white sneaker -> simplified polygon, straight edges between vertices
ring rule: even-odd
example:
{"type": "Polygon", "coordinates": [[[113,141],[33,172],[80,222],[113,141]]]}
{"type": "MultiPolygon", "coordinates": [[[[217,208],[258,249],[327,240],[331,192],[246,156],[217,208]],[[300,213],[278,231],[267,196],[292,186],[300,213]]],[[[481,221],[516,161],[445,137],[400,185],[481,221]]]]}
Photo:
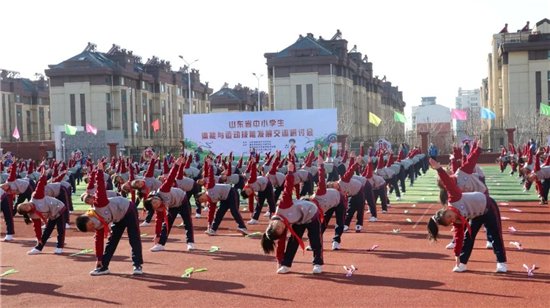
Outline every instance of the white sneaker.
{"type": "Polygon", "coordinates": [[[343,230],[343,232],[345,232],[349,230],[349,226],[348,225],[344,225],[343,230]]]}
{"type": "Polygon", "coordinates": [[[7,234],[4,239],[4,241],[9,242],[14,240],[14,239],[13,235],[9,234],[7,234]]]}
{"type": "Polygon", "coordinates": [[[489,249],[493,249],[493,243],[490,241],[486,241],[486,248],[489,249]]]}
{"type": "Polygon", "coordinates": [[[383,214],[387,213],[387,210],[382,210],[382,213],[385,213],[383,214]]]}
{"type": "Polygon", "coordinates": [[[318,274],[322,273],[322,267],[321,265],[317,265],[317,264],[313,266],[313,268],[312,273],[314,274],[318,274]]]}
{"type": "Polygon", "coordinates": [[[256,225],[260,222],[259,221],[255,219],[251,219],[246,223],[249,225],[256,225]]]}
{"type": "Polygon", "coordinates": [[[63,248],[55,248],[54,250],[54,254],[58,254],[58,255],[63,253],[63,248]]]}
{"type": "Polygon", "coordinates": [[[339,243],[335,241],[333,241],[332,244],[332,250],[340,250],[340,243],[339,243]]]}
{"type": "Polygon", "coordinates": [[[400,201],[401,199],[401,197],[396,197],[396,201],[400,201]]]}
{"type": "Polygon", "coordinates": [[[453,272],[464,272],[468,269],[467,268],[466,264],[460,263],[459,264],[459,265],[454,267],[453,270],[453,272]]]}
{"type": "Polygon", "coordinates": [[[200,218],[203,216],[199,213],[196,213],[195,216],[195,218],[200,218]]]}
{"type": "Polygon", "coordinates": [[[267,212],[262,216],[266,217],[270,217],[271,215],[271,213],[269,212],[267,212]]]}
{"type": "Polygon", "coordinates": [[[312,247],[309,245],[305,247],[305,250],[310,251],[312,251],[312,247]]]}
{"type": "Polygon", "coordinates": [[[71,227],[69,223],[66,223],[65,226],[66,229],[70,229],[71,227]]]}
{"type": "Polygon", "coordinates": [[[146,221],[143,221],[140,225],[140,227],[145,227],[150,225],[150,223],[146,221]]]}
{"type": "Polygon", "coordinates": [[[181,228],[184,227],[184,223],[183,222],[179,224],[175,227],[177,227],[181,228]]]}
{"type": "Polygon", "coordinates": [[[204,232],[208,235],[211,236],[215,236],[216,234],[216,230],[214,230],[210,228],[209,228],[204,232]]]}
{"type": "Polygon", "coordinates": [[[35,248],[32,249],[26,253],[29,255],[36,255],[41,253],[42,251],[35,248]]]}
{"type": "Polygon", "coordinates": [[[208,213],[209,209],[208,207],[203,207],[202,210],[202,212],[206,213],[207,211],[208,213]]]}
{"type": "Polygon", "coordinates": [[[497,263],[496,270],[497,273],[506,273],[507,271],[507,267],[506,263],[497,263]]]}
{"type": "Polygon", "coordinates": [[[360,225],[356,225],[355,228],[356,233],[360,233],[362,230],[362,226],[360,225]]]}
{"type": "Polygon", "coordinates": [[[378,220],[377,217],[371,216],[369,219],[370,222],[376,222],[378,220]]]}
{"type": "Polygon", "coordinates": [[[455,248],[455,244],[454,242],[450,242],[450,243],[446,245],[446,249],[453,249],[455,248]]]}
{"type": "Polygon", "coordinates": [[[187,251],[191,251],[196,249],[195,248],[194,243],[187,243],[187,251]]]}
{"type": "Polygon", "coordinates": [[[241,234],[245,236],[249,234],[247,229],[245,228],[237,228],[237,231],[241,233],[241,234]]]}
{"type": "Polygon", "coordinates": [[[134,266],[133,268],[132,275],[143,275],[143,271],[141,266],[134,266]]]}
{"type": "Polygon", "coordinates": [[[290,272],[290,267],[284,266],[280,266],[278,270],[277,269],[277,274],[285,274],[289,272],[290,272]]]}
{"type": "Polygon", "coordinates": [[[165,249],[164,245],[159,244],[155,244],[154,246],[150,248],[151,253],[152,252],[155,252],[164,251],[165,249]]]}

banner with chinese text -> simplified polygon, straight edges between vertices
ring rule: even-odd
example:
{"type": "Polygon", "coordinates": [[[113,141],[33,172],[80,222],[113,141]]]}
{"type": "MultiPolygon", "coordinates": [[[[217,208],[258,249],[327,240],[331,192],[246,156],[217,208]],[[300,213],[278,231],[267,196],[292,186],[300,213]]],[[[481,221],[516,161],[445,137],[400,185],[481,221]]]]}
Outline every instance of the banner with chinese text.
{"type": "Polygon", "coordinates": [[[336,141],[337,127],[337,109],[312,109],[310,110],[296,110],[253,112],[236,112],[201,114],[184,115],[184,135],[187,150],[206,153],[211,152],[216,154],[233,152],[235,156],[248,155],[252,149],[257,153],[273,152],[278,149],[285,154],[293,143],[296,147],[297,155],[303,154],[318,145],[325,146],[336,141]]]}

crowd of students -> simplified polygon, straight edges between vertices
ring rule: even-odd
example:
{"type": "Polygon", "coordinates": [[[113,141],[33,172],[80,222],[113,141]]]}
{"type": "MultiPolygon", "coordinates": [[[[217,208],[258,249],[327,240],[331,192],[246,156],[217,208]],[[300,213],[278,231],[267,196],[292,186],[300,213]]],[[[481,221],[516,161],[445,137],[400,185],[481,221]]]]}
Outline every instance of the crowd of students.
{"type": "MultiPolygon", "coordinates": [[[[3,160],[0,181],[1,206],[6,228],[5,241],[13,241],[15,233],[13,219],[16,211],[32,224],[38,242],[28,255],[41,253],[53,230],[57,229],[57,245],[53,253],[62,254],[65,243],[65,229],[72,226],[69,221],[78,170],[85,174],[86,190],[80,197],[90,208],[75,220],[76,228],[83,232],[95,232],[95,251],[97,262],[90,275],[109,275],[109,264],[125,230],[132,249],[133,275],[143,274],[142,244],[140,228],[149,225],[155,216],[155,240],[150,252],[164,251],[177,216],[182,218],[188,252],[195,250],[191,198],[195,205],[195,219],[202,217],[203,205],[208,211],[206,235],[216,236],[225,214],[229,211],[236,225],[236,230],[244,235],[249,233],[247,226],[258,224],[266,202],[268,207],[263,215],[269,221],[260,245],[265,253],[275,252],[279,266],[277,273],[283,274],[290,271],[295,254],[299,247],[306,249],[302,238],[307,229],[309,241],[307,249],[313,252],[313,274],[323,272],[323,236],[333,215],[335,219],[331,250],[342,249],[344,233],[352,229],[356,232],[364,232],[364,213],[370,213],[369,222],[377,222],[377,202],[385,213],[390,202],[389,193],[394,193],[396,201],[430,165],[438,174],[442,207],[427,223],[430,239],[437,240],[439,226],[453,226],[454,240],[447,248],[453,248],[456,257],[455,272],[465,272],[477,233],[482,225],[487,229],[487,247],[494,250],[497,260],[496,272],[506,272],[506,257],[498,208],[484,183],[483,172],[476,163],[482,149],[476,140],[467,156],[456,148],[446,169],[415,147],[409,151],[401,145],[395,155],[390,148],[365,149],[362,143],[358,153],[346,150],[338,151],[333,155],[332,148],[311,150],[305,157],[299,159],[292,148],[285,156],[279,151],[263,154],[255,153],[237,160],[231,155],[209,155],[201,159],[191,154],[161,159],[151,150],[145,151],[140,162],[123,157],[93,161],[83,160],[64,162],[42,161],[36,169],[33,160],[14,159],[9,165],[3,160]],[[248,205],[250,217],[246,223],[239,209],[241,197],[248,205]],[[140,224],[138,210],[141,204],[148,216],[140,224]]],[[[544,152],[538,151],[527,157],[527,164],[517,164],[526,185],[535,181],[542,202],[546,202],[550,183],[550,165],[540,165],[540,157],[544,152]]]]}

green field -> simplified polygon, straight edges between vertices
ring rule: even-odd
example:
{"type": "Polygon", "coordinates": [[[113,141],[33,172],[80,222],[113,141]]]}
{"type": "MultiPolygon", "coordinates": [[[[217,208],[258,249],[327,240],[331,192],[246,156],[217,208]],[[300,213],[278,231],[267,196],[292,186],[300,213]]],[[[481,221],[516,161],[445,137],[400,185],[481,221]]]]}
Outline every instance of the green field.
{"type": "MultiPolygon", "coordinates": [[[[486,183],[489,189],[490,195],[498,202],[523,201],[537,201],[538,199],[533,185],[530,191],[523,192],[523,187],[520,183],[520,179],[517,177],[517,173],[512,176],[509,175],[510,168],[506,169],[504,173],[501,174],[497,164],[490,165],[481,165],[486,177],[486,183]]],[[[389,196],[392,203],[439,203],[439,189],[436,184],[436,178],[437,174],[434,170],[430,169],[427,173],[416,180],[413,187],[408,186],[409,182],[407,179],[407,191],[400,201],[395,201],[395,195],[389,196]]]]}

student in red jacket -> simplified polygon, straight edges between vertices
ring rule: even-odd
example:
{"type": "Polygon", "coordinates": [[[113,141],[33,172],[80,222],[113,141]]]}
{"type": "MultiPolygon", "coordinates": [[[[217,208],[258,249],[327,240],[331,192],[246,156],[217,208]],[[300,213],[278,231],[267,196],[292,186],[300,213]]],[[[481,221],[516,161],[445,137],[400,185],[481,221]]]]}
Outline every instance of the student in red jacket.
{"type": "Polygon", "coordinates": [[[47,179],[43,173],[39,180],[36,190],[32,196],[31,201],[19,204],[17,208],[18,213],[28,215],[32,220],[37,241],[37,245],[26,254],[33,255],[40,254],[44,246],[52,233],[55,226],[57,229],[57,245],[54,251],[55,254],[61,254],[63,250],[65,238],[65,225],[69,215],[68,206],[63,202],[53,197],[45,195],[45,190],[47,179]],[[42,221],[45,225],[44,232],[41,227],[42,221]]]}
{"type": "Polygon", "coordinates": [[[89,273],[93,276],[106,275],[110,273],[109,269],[109,265],[118,244],[126,228],[127,229],[128,237],[132,249],[133,275],[139,275],[143,274],[142,265],[143,263],[141,237],[139,227],[138,216],[136,208],[132,202],[126,198],[122,197],[107,198],[103,170],[103,162],[98,165],[97,178],[97,190],[94,207],[76,219],[76,224],[79,231],[86,232],[90,232],[95,231],[95,236],[96,268],[89,273]],[[109,226],[112,224],[111,234],[104,249],[104,238],[109,232],[109,226]]]}
{"type": "Polygon", "coordinates": [[[322,273],[322,265],[324,265],[320,214],[317,206],[311,201],[292,199],[292,190],[294,187],[294,163],[289,163],[288,172],[285,181],[285,188],[283,195],[276,212],[271,218],[270,222],[265,232],[262,236],[261,243],[262,248],[265,254],[269,254],[275,251],[275,241],[277,241],[277,249],[276,256],[279,266],[277,274],[289,273],[296,253],[299,246],[304,250],[304,244],[302,240],[303,234],[307,230],[310,244],[313,254],[313,274],[318,274],[322,273]],[[287,237],[287,232],[292,233],[285,250],[285,244],[287,237]]]}
{"type": "Polygon", "coordinates": [[[158,191],[151,192],[148,197],[144,202],[144,205],[147,210],[155,210],[157,218],[155,232],[156,232],[155,245],[150,250],[154,252],[163,251],[174,222],[178,214],[183,218],[186,233],[187,251],[194,250],[194,240],[193,225],[191,217],[191,206],[186,196],[186,192],[179,188],[174,187],[175,180],[179,167],[184,164],[183,157],[179,157],[173,166],[167,178],[166,178],[158,191]]]}
{"type": "Polygon", "coordinates": [[[448,226],[453,225],[454,238],[456,245],[454,249],[456,263],[453,269],[454,272],[463,272],[467,270],[467,264],[473,249],[475,238],[482,225],[486,226],[487,232],[491,237],[493,241],[493,250],[496,256],[497,260],[496,272],[502,273],[507,271],[506,260],[506,253],[502,233],[501,219],[499,209],[494,199],[483,193],[479,192],[471,192],[463,193],[458,187],[455,181],[451,179],[447,173],[436,160],[430,159],[430,164],[433,169],[437,170],[439,176],[448,193],[448,207],[437,211],[435,215],[431,217],[427,225],[430,241],[436,241],[439,232],[438,225],[448,226]]]}

